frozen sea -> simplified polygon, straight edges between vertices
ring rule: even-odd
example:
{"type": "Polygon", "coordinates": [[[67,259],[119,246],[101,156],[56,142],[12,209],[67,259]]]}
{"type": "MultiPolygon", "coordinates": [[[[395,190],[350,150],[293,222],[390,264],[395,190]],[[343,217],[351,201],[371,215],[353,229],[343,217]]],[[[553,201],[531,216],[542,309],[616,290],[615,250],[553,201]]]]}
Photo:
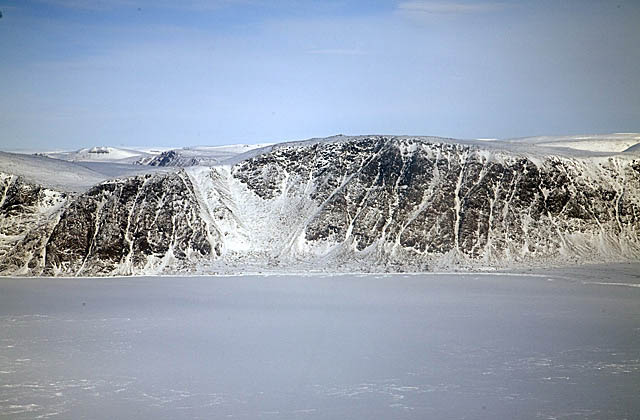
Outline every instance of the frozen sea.
{"type": "Polygon", "coordinates": [[[525,273],[392,275],[278,275],[272,276],[0,279],[0,419],[565,419],[639,419],[640,411],[640,264],[525,273]]]}

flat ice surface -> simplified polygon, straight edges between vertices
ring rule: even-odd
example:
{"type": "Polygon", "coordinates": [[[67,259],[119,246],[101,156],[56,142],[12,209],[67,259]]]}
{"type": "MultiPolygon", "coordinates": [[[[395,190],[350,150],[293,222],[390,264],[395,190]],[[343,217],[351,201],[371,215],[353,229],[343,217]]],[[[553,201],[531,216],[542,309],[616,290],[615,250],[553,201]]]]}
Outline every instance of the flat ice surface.
{"type": "Polygon", "coordinates": [[[75,279],[0,279],[0,419],[226,419],[640,419],[640,293],[638,271],[622,270],[617,278],[615,268],[607,271],[612,278],[602,279],[588,268],[561,273],[511,274],[349,275],[75,279]]]}

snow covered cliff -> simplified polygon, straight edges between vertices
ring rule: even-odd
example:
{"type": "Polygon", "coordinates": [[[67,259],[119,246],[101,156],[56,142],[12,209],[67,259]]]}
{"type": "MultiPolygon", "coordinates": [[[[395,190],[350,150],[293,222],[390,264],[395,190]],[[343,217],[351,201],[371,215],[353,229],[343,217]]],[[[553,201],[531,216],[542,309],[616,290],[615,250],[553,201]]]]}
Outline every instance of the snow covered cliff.
{"type": "Polygon", "coordinates": [[[238,272],[272,270],[371,271],[413,271],[521,266],[640,259],[640,156],[636,153],[569,151],[562,146],[544,147],[514,142],[468,142],[426,137],[340,136],[332,138],[276,145],[248,153],[233,165],[190,167],[105,181],[78,195],[46,188],[7,173],[0,178],[0,270],[1,274],[50,275],[104,275],[182,272],[238,272]]]}

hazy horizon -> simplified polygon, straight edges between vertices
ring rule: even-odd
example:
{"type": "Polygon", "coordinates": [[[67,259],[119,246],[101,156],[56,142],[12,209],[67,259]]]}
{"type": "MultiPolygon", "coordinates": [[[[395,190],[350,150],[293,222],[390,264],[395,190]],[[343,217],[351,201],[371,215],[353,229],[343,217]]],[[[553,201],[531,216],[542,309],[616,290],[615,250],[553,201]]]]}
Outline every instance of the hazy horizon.
{"type": "Polygon", "coordinates": [[[380,133],[354,134],[338,133],[320,137],[315,137],[267,140],[263,141],[243,141],[213,144],[189,144],[165,145],[159,146],[151,144],[122,144],[100,143],[89,143],[68,147],[62,147],[42,145],[36,145],[24,147],[17,146],[13,148],[8,148],[0,149],[0,152],[25,154],[40,153],[47,154],[50,158],[52,153],[61,152],[71,152],[98,147],[107,147],[124,150],[139,151],[151,150],[159,152],[164,151],[182,149],[194,149],[212,147],[232,147],[242,145],[247,145],[254,149],[255,146],[264,147],[268,145],[292,142],[302,142],[312,140],[319,138],[329,138],[334,136],[357,137],[377,136],[396,137],[431,137],[467,141],[500,141],[504,140],[511,141],[519,139],[535,139],[539,137],[560,138],[567,137],[579,139],[583,137],[597,136],[640,135],[640,132],[613,132],[609,133],[545,134],[507,138],[455,138],[448,136],[435,136],[420,134],[408,134],[398,135],[391,133],[380,133]]]}

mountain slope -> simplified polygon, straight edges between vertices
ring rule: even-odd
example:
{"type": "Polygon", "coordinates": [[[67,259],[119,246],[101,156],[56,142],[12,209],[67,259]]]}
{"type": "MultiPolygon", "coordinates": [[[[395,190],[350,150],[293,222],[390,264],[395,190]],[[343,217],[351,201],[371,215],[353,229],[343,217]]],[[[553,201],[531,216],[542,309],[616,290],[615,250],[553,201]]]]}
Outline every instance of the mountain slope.
{"type": "Polygon", "coordinates": [[[0,173],[0,273],[23,274],[39,273],[39,267],[44,266],[44,249],[46,241],[57,221],[58,215],[68,199],[67,194],[58,192],[26,181],[21,177],[0,173]]]}
{"type": "Polygon", "coordinates": [[[183,268],[183,263],[219,252],[219,238],[200,217],[200,208],[189,179],[183,172],[144,175],[104,182],[84,193],[63,202],[65,197],[58,194],[18,179],[5,189],[6,198],[0,209],[0,218],[3,233],[12,229],[28,233],[15,237],[10,244],[5,237],[4,243],[13,247],[14,251],[7,251],[0,255],[0,272],[4,274],[41,274],[106,275],[160,272],[167,266],[177,269],[183,268]],[[14,190],[17,183],[25,191],[39,191],[28,195],[14,190]],[[47,198],[53,203],[46,207],[40,202],[47,198]],[[20,200],[21,204],[16,207],[6,203],[20,200]],[[20,198],[20,194],[26,195],[27,199],[20,198]]]}
{"type": "Polygon", "coordinates": [[[274,145],[231,166],[196,167],[102,182],[81,195],[69,196],[54,192],[37,195],[57,197],[46,206],[5,189],[5,195],[24,204],[17,210],[0,205],[1,226],[16,226],[28,233],[10,240],[3,237],[0,270],[3,274],[93,275],[134,274],[186,271],[209,272],[239,272],[268,270],[393,271],[526,266],[640,259],[640,158],[634,154],[573,153],[497,142],[469,142],[423,137],[360,136],[274,145]]]}
{"type": "Polygon", "coordinates": [[[298,244],[298,252],[332,246],[348,260],[355,254],[373,253],[373,262],[389,262],[399,265],[431,263],[446,265],[450,263],[507,265],[513,262],[608,258],[637,258],[639,254],[640,206],[640,161],[620,157],[580,159],[560,156],[521,156],[498,150],[488,150],[475,146],[417,139],[370,137],[341,143],[285,148],[245,161],[234,168],[234,175],[262,198],[271,200],[283,194],[293,198],[306,195],[317,207],[290,242],[298,244]]]}

